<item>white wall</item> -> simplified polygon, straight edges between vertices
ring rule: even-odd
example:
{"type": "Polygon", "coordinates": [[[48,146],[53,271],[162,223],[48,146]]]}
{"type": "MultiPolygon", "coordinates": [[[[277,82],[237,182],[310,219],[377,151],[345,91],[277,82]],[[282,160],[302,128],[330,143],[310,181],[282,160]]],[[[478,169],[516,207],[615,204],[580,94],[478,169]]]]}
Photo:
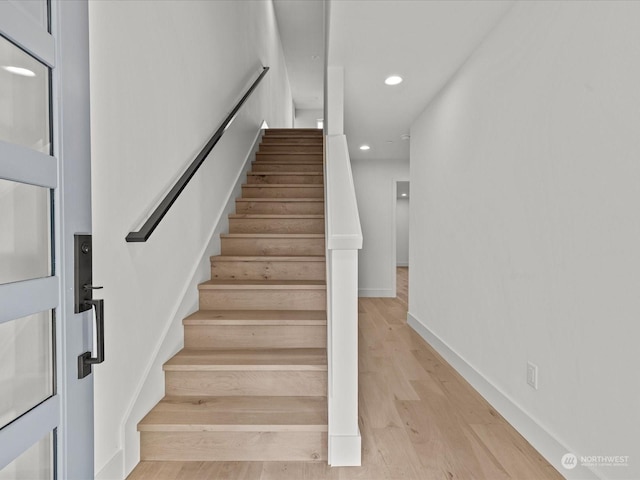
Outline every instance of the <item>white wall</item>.
{"type": "Polygon", "coordinates": [[[410,312],[420,325],[501,393],[543,430],[523,432],[569,478],[586,478],[590,472],[563,469],[558,463],[563,449],[579,455],[629,455],[629,467],[595,467],[601,478],[640,478],[640,389],[637,372],[640,331],[640,224],[637,219],[640,197],[640,2],[519,2],[411,127],[411,244],[424,246],[410,251],[410,312]],[[527,386],[525,374],[528,359],[539,366],[539,390],[527,386]]]}
{"type": "MultiPolygon", "coordinates": [[[[208,279],[207,255],[217,252],[218,243],[212,232],[264,118],[271,127],[290,127],[293,113],[289,84],[272,5],[269,1],[160,1],[104,1],[90,3],[94,268],[94,282],[105,286],[100,295],[105,298],[106,362],[95,369],[96,470],[122,474],[123,454],[127,472],[136,461],[137,448],[128,439],[137,439],[135,428],[136,418],[129,418],[139,402],[138,392],[148,374],[162,379],[162,372],[152,368],[158,354],[168,356],[182,346],[180,322],[183,315],[197,308],[196,282],[208,279]],[[195,157],[263,64],[272,68],[211,155],[147,243],[127,244],[123,239],[130,230],[137,229],[144,213],[164,194],[179,172],[195,157]]],[[[162,396],[161,386],[150,393],[142,391],[141,395],[162,396]]]]}
{"type": "Polygon", "coordinates": [[[396,231],[395,213],[396,205],[395,182],[399,180],[406,181],[409,177],[409,162],[405,160],[352,160],[352,169],[363,236],[363,247],[359,254],[359,295],[371,297],[395,297],[396,263],[396,247],[395,243],[396,231]]]}
{"type": "Polygon", "coordinates": [[[323,110],[319,109],[296,109],[295,111],[294,128],[317,128],[317,119],[323,119],[323,110]]]}
{"type": "Polygon", "coordinates": [[[399,198],[396,202],[396,266],[408,266],[409,258],[409,198],[399,198]]]}

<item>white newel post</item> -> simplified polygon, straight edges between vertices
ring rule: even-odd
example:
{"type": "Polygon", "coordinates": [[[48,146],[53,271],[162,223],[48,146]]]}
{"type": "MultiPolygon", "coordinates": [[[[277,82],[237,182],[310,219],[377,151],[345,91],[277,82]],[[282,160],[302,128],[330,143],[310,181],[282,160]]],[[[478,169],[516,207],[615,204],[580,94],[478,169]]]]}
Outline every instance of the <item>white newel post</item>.
{"type": "Polygon", "coordinates": [[[331,135],[326,137],[326,158],[325,167],[326,189],[327,265],[328,365],[328,405],[329,409],[328,446],[329,463],[333,466],[361,466],[361,439],[358,422],[358,251],[362,246],[362,235],[345,135],[331,135]]]}

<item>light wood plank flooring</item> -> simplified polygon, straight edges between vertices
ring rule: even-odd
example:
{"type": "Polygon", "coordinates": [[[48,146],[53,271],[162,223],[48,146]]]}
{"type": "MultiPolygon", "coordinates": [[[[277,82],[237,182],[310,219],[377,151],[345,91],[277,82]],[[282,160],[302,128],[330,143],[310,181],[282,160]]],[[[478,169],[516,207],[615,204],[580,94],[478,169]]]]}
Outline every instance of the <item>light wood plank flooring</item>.
{"type": "Polygon", "coordinates": [[[363,467],[332,468],[323,463],[283,462],[141,462],[128,478],[132,480],[152,479],[173,480],[245,479],[250,480],[350,480],[354,479],[373,480],[451,480],[455,479],[520,480],[563,479],[561,475],[549,464],[430,347],[406,323],[407,299],[407,268],[398,268],[398,299],[360,298],[360,424],[363,446],[363,467]]]}

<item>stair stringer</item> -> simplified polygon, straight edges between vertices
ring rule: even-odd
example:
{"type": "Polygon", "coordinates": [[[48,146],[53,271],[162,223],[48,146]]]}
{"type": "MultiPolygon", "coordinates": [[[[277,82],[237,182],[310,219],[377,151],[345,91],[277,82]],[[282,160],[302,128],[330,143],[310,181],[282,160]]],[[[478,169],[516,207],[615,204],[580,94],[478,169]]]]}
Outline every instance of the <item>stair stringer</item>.
{"type": "Polygon", "coordinates": [[[220,234],[228,231],[228,215],[235,212],[235,199],[241,195],[241,185],[246,181],[247,173],[256,157],[264,130],[260,128],[257,132],[252,145],[246,154],[242,166],[239,170],[235,182],[228,192],[224,208],[219,211],[206,242],[202,249],[188,279],[185,283],[176,303],[162,328],[162,333],[145,368],[144,373],[137,387],[132,401],[126,411],[120,430],[120,448],[112,458],[96,476],[97,480],[101,480],[103,471],[106,478],[112,478],[113,472],[122,472],[122,478],[126,478],[140,460],[140,435],[137,429],[137,424],[164,395],[165,382],[162,367],[164,363],[183,347],[184,335],[182,322],[184,318],[198,309],[198,285],[210,278],[210,256],[220,254],[220,234]]]}

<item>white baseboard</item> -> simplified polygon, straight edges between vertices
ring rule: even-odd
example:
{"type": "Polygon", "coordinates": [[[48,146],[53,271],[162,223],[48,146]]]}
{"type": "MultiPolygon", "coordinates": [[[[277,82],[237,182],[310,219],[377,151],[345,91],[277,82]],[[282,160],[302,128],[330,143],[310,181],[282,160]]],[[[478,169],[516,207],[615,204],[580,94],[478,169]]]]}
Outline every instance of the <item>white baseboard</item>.
{"type": "Polygon", "coordinates": [[[358,289],[358,297],[396,297],[395,292],[391,289],[358,289]]]}
{"type": "Polygon", "coordinates": [[[329,436],[329,459],[331,467],[357,466],[361,466],[361,437],[359,429],[357,435],[349,435],[345,436],[337,435],[333,435],[329,436]]]}
{"type": "Polygon", "coordinates": [[[95,480],[123,480],[124,476],[124,459],[123,450],[119,449],[95,476],[95,480]]]}
{"type": "Polygon", "coordinates": [[[432,347],[477,391],[556,469],[568,480],[596,480],[600,478],[590,469],[581,465],[569,470],[564,468],[561,464],[562,456],[572,451],[541,426],[510,398],[503,393],[426,326],[426,324],[414,317],[411,313],[407,313],[407,323],[432,347]]]}

